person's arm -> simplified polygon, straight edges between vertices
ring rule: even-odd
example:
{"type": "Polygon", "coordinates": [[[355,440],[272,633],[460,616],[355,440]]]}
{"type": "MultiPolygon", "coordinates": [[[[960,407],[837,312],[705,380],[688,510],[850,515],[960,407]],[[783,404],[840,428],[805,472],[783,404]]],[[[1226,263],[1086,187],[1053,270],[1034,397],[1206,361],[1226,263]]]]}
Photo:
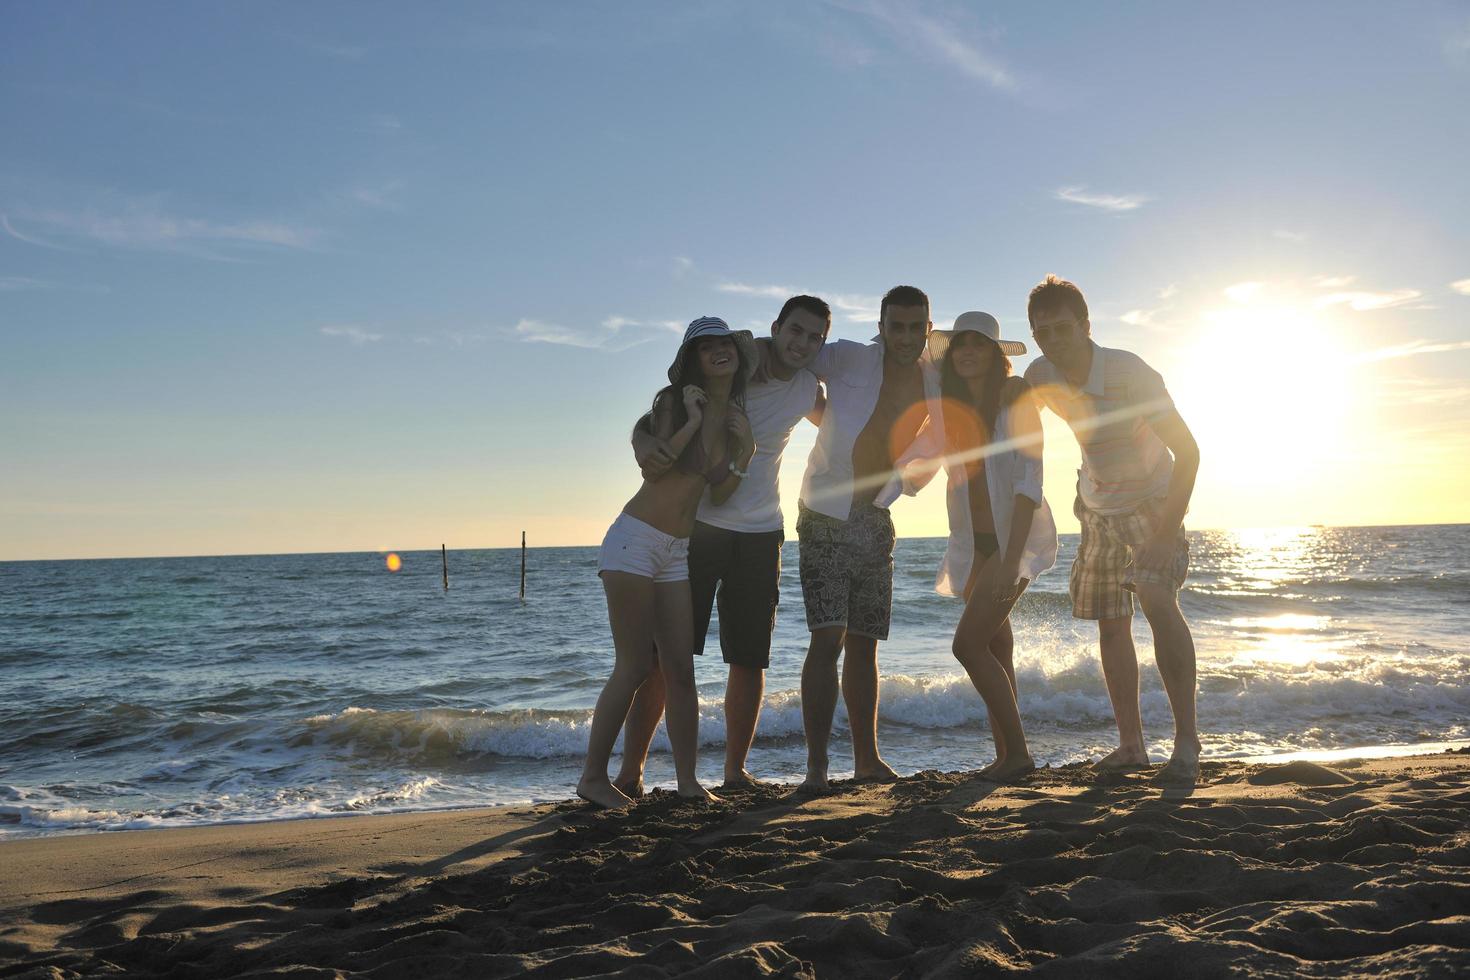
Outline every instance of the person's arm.
{"type": "Polygon", "coordinates": [[[900,478],[902,493],[913,497],[925,487],[944,464],[943,430],[931,413],[909,448],[894,462],[894,470],[900,478]]]}
{"type": "Polygon", "coordinates": [[[816,392],[816,396],[812,409],[804,417],[815,426],[820,427],[827,404],[827,400],[824,386],[819,382],[816,392]]]}
{"type": "Polygon", "coordinates": [[[1042,469],[1043,435],[1038,407],[1026,381],[1013,379],[1010,395],[1014,397],[1009,409],[1010,427],[1008,438],[1014,441],[1022,462],[1022,477],[1016,486],[1006,548],[993,589],[993,599],[1001,602],[1013,599],[1020,576],[1019,568],[1030,534],[1036,511],[1042,500],[1042,469]]]}
{"type": "Polygon", "coordinates": [[[655,481],[661,478],[671,467],[676,457],[671,451],[667,442],[656,437],[653,432],[653,413],[649,412],[640,418],[633,429],[631,440],[635,458],[645,479],[655,481]]]}
{"type": "Polygon", "coordinates": [[[840,340],[826,340],[818,351],[809,368],[823,383],[832,375],[840,372],[842,366],[841,361],[844,346],[852,342],[840,340]]]}
{"type": "Polygon", "coordinates": [[[1192,434],[1175,407],[1159,374],[1146,365],[1141,365],[1134,383],[1137,389],[1134,399],[1145,410],[1144,419],[1173,456],[1173,467],[1158,526],[1149,540],[1135,552],[1135,564],[1141,568],[1163,568],[1171,560],[1175,546],[1174,542],[1188,509],[1199,466],[1199,448],[1192,434]]]}
{"type": "MultiPolygon", "coordinates": [[[[742,474],[748,469],[756,447],[748,419],[744,411],[732,405],[727,414],[727,429],[731,459],[734,465],[742,474]]],[[[743,482],[743,476],[728,470],[723,479],[717,484],[711,484],[710,491],[712,504],[719,505],[724,504],[743,482]]]]}
{"type": "Polygon", "coordinates": [[[654,436],[666,443],[673,458],[677,460],[692,439],[696,436],[702,423],[703,405],[708,400],[702,389],[695,385],[686,385],[680,394],[689,417],[683,426],[675,430],[672,406],[664,398],[654,407],[654,436]]]}
{"type": "Polygon", "coordinates": [[[1158,526],[1152,536],[1135,554],[1135,564],[1141,568],[1162,568],[1172,559],[1175,545],[1174,541],[1188,509],[1195,483],[1200,459],[1198,446],[1191,432],[1177,411],[1171,404],[1168,409],[1148,419],[1148,423],[1174,457],[1173,467],[1158,526]]]}

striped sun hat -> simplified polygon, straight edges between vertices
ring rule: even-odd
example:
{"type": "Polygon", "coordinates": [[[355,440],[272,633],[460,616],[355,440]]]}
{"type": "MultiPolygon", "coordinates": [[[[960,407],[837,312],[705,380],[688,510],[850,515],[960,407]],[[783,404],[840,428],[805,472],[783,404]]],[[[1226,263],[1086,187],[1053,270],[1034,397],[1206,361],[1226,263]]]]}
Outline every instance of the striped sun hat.
{"type": "Polygon", "coordinates": [[[748,378],[758,365],[759,359],[753,335],[747,330],[733,331],[721,317],[703,316],[692,321],[686,329],[680,346],[668,371],[670,383],[677,383],[681,364],[690,344],[704,337],[727,336],[734,341],[740,361],[740,367],[748,378]]]}

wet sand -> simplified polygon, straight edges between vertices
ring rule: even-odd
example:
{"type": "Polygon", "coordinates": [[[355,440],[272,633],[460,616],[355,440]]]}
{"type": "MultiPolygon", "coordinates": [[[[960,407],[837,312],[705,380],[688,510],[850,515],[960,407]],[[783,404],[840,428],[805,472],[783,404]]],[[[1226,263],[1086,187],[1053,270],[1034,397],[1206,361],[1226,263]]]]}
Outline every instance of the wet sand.
{"type": "Polygon", "coordinates": [[[779,786],[734,793],[712,809],[657,793],[626,814],[592,813],[583,803],[32,839],[0,843],[0,976],[503,976],[670,975],[831,977],[970,976],[1028,970],[1059,976],[1341,976],[1347,974],[1441,976],[1470,975],[1470,754],[1450,752],[1409,758],[1284,764],[1208,763],[1193,789],[1161,789],[1144,773],[1101,779],[1082,765],[1043,770],[1012,786],[994,786],[968,773],[924,772],[887,786],[838,784],[829,796],[809,798],[779,786]]]}

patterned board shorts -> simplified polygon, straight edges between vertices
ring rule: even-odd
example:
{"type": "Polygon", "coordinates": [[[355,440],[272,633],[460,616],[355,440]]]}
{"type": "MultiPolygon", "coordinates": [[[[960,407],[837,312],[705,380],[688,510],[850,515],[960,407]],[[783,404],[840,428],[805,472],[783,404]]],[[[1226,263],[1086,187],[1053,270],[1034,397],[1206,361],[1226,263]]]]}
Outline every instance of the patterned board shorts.
{"type": "Polygon", "coordinates": [[[844,625],[850,633],[884,641],[888,637],[892,603],[894,528],[889,511],[869,505],[854,511],[846,522],[800,506],[797,527],[800,544],[799,569],[809,630],[844,625]]]}
{"type": "Polygon", "coordinates": [[[1074,512],[1081,524],[1081,541],[1069,576],[1074,618],[1092,620],[1131,618],[1134,612],[1133,595],[1138,584],[1164,585],[1177,592],[1187,577],[1189,562],[1189,547],[1183,527],[1178,531],[1173,554],[1167,566],[1156,569],[1138,569],[1133,566],[1134,549],[1147,542],[1158,525],[1163,498],[1150,499],[1128,514],[1101,515],[1087,509],[1079,497],[1074,504],[1074,512]]]}

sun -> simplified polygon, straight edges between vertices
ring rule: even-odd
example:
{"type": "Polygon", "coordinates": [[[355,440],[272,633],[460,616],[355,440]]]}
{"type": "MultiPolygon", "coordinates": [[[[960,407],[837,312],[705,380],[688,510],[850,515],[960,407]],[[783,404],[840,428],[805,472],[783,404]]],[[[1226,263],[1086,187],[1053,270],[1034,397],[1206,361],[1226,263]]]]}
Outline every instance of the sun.
{"type": "Polygon", "coordinates": [[[1341,456],[1350,446],[1354,359],[1342,335],[1307,309],[1245,307],[1201,314],[1196,339],[1181,355],[1167,382],[1181,414],[1212,460],[1211,468],[1237,486],[1282,486],[1341,456]]]}

